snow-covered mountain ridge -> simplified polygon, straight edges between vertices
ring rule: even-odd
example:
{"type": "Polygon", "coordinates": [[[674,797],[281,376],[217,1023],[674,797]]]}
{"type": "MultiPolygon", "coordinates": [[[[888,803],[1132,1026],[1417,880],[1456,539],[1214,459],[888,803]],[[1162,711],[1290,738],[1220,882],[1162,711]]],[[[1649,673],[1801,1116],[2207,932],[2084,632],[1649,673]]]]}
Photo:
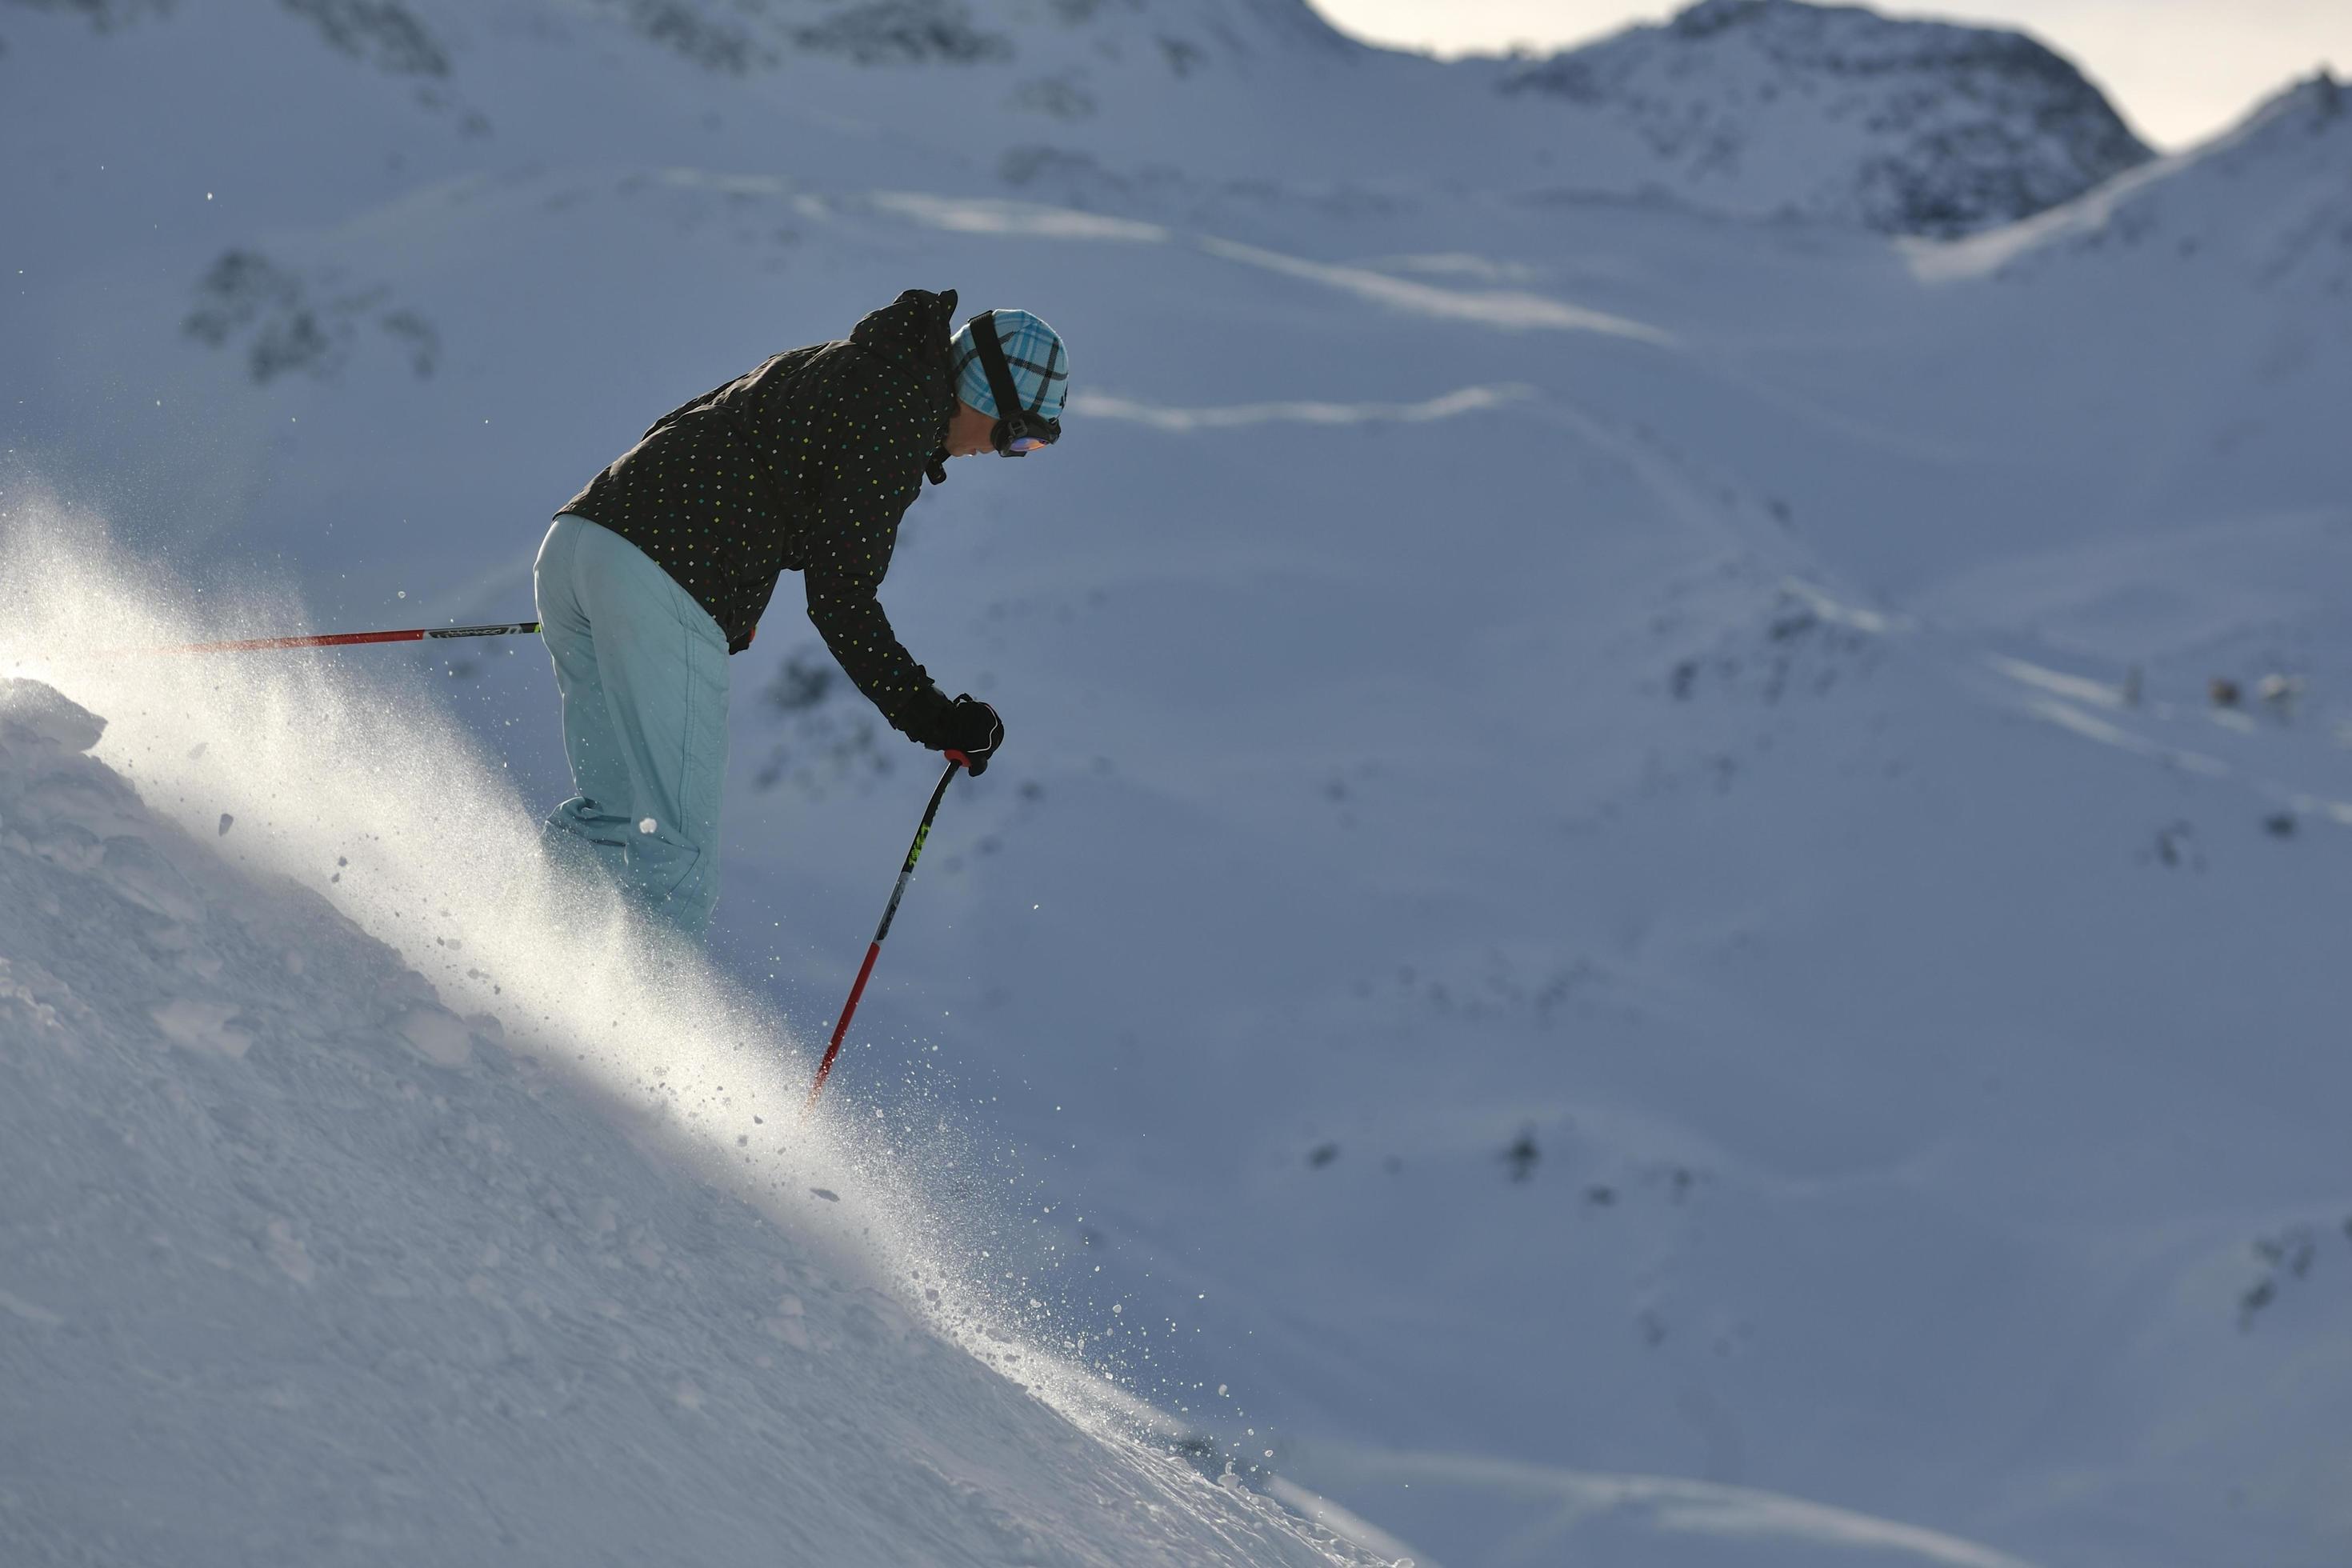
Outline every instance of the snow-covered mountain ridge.
{"type": "Polygon", "coordinates": [[[1806,4],[1799,0],[1703,0],[1662,25],[1643,27],[1512,70],[1500,85],[1506,92],[1546,95],[1630,123],[1695,201],[1862,224],[1879,231],[1948,236],[2018,220],[2066,201],[2152,155],[2076,68],[2035,40],[2013,32],[1886,17],[1863,7],[1806,4]]]}
{"type": "MultiPolygon", "coordinates": [[[[1377,189],[1457,184],[1670,199],[1732,214],[1948,236],[2031,216],[2145,160],[2149,154],[2076,68],[2025,37],[1787,0],[1703,0],[1673,18],[1537,62],[1437,62],[1369,47],[1338,35],[1302,0],[600,0],[585,8],[508,0],[489,8],[449,0],[285,0],[261,15],[413,89],[423,105],[452,110],[478,135],[511,134],[519,79],[545,72],[577,81],[573,52],[654,48],[693,69],[699,116],[817,110],[873,123],[929,123],[940,102],[953,105],[956,136],[938,151],[1024,184],[1052,163],[1097,171],[1093,198],[1129,181],[1265,179],[1271,143],[1289,181],[1377,189]]],[[[90,23],[126,40],[146,27],[196,28],[219,22],[157,0],[87,10],[90,23]]]]}
{"type": "MultiPolygon", "coordinates": [[[[1129,58],[1181,76],[1293,47],[1342,51],[1354,47],[1298,0],[596,0],[597,6],[648,41],[702,66],[735,74],[773,68],[797,57],[831,58],[866,67],[972,66],[1050,61],[1065,41],[1097,59],[1117,63],[1129,58]]],[[[371,8],[378,16],[402,11],[398,2],[371,8]]]]}
{"type": "Polygon", "coordinates": [[[1931,275],[2023,275],[2075,258],[2148,254],[2181,268],[2227,268],[2232,281],[2304,298],[2317,310],[2352,292],[2352,93],[2325,71],[2284,89],[2213,142],[2139,170],[2076,202],[2007,229],[1942,249],[1921,249],[1922,267],[1931,275]]]}

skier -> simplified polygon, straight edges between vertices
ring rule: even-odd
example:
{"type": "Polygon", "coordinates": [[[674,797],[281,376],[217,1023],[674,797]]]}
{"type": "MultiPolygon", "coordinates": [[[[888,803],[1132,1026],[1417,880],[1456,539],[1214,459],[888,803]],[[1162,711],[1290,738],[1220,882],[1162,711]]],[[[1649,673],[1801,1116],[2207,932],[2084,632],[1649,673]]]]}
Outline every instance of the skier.
{"type": "Polygon", "coordinates": [[[726,751],[727,656],[748,648],[782,571],[803,574],[809,616],[844,671],[896,730],[981,774],[1003,742],[995,710],[966,694],[950,700],[900,644],[876,596],[890,562],[901,517],[928,478],[944,483],[944,459],[988,451],[1021,458],[1057,440],[1068,375],[1060,336],[1026,310],[985,311],[950,332],[957,294],[910,289],[858,322],[848,339],[784,353],[666,416],[557,513],[535,560],[535,595],[561,696],[564,745],[575,791],[545,821],[551,851],[600,863],[635,904],[691,935],[706,931],[717,891],[717,833],[726,751]]]}

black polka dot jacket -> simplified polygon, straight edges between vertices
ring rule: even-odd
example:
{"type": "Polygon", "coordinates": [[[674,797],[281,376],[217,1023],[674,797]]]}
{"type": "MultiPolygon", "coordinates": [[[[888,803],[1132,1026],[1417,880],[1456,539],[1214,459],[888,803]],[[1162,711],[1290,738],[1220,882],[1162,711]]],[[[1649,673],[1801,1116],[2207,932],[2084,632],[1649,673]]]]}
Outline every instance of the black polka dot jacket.
{"type": "Polygon", "coordinates": [[[847,340],[786,352],[666,416],[563,508],[620,534],[665,568],[718,622],[734,653],[747,647],[782,570],[803,574],[809,616],[846,674],[895,727],[918,742],[939,745],[950,703],[898,639],[876,595],[892,559],[899,521],[943,447],[955,400],[947,355],[957,294],[910,289],[859,321],[847,340]]]}

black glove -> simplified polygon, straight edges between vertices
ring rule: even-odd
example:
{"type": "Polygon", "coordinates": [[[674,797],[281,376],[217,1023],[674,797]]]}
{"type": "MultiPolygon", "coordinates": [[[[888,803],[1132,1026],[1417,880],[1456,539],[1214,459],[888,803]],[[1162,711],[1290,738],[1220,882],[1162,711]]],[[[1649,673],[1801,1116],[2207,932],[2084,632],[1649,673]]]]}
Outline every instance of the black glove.
{"type": "Polygon", "coordinates": [[[992,707],[964,693],[955,700],[940,732],[942,739],[940,749],[951,760],[961,763],[973,778],[982,775],[1003,738],[1003,725],[992,707]]]}

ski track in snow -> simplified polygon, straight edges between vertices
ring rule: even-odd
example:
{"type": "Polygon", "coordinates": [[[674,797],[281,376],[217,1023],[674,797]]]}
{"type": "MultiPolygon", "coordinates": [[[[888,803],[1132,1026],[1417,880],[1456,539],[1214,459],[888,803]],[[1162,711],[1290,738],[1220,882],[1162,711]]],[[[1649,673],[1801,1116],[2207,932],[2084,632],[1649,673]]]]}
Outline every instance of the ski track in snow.
{"type": "Polygon", "coordinates": [[[1496,386],[1472,386],[1414,404],[1344,403],[1296,401],[1198,408],[1170,408],[1100,393],[1081,393],[1072,397],[1071,411],[1084,418],[1125,420],[1175,434],[1228,430],[1286,423],[1328,426],[1432,423],[1490,410],[1532,396],[1534,389],[1518,384],[1496,386]]]}
{"type": "MultiPolygon", "coordinates": [[[[1403,313],[1511,331],[1552,331],[1600,333],[1668,347],[1675,343],[1673,335],[1654,326],[1534,293],[1514,290],[1464,290],[1402,279],[1368,268],[1320,262],[1215,236],[1197,234],[1190,242],[1203,254],[1326,287],[1403,313]]],[[[1171,244],[1178,236],[1160,226],[1032,204],[989,198],[953,198],[921,193],[880,193],[869,198],[872,207],[950,232],[988,237],[1150,245],[1171,244]]]]}
{"type": "MultiPolygon", "coordinates": [[[[1318,1445],[1300,1456],[1301,1470],[1329,1480],[1455,1489],[1482,1498],[1496,1510],[1526,1518],[1503,1548],[1507,1558],[1523,1561],[1604,1559],[1612,1547],[1612,1530],[1659,1532],[1833,1552],[1838,1562],[1934,1564],[1941,1568],[2034,1568],[2027,1561],[1939,1532],[1754,1489],[1675,1477],[1604,1475],[1458,1455],[1365,1450],[1318,1445]]],[[[1304,1510],[1322,1500],[1301,1489],[1286,1500],[1304,1510]]]]}

